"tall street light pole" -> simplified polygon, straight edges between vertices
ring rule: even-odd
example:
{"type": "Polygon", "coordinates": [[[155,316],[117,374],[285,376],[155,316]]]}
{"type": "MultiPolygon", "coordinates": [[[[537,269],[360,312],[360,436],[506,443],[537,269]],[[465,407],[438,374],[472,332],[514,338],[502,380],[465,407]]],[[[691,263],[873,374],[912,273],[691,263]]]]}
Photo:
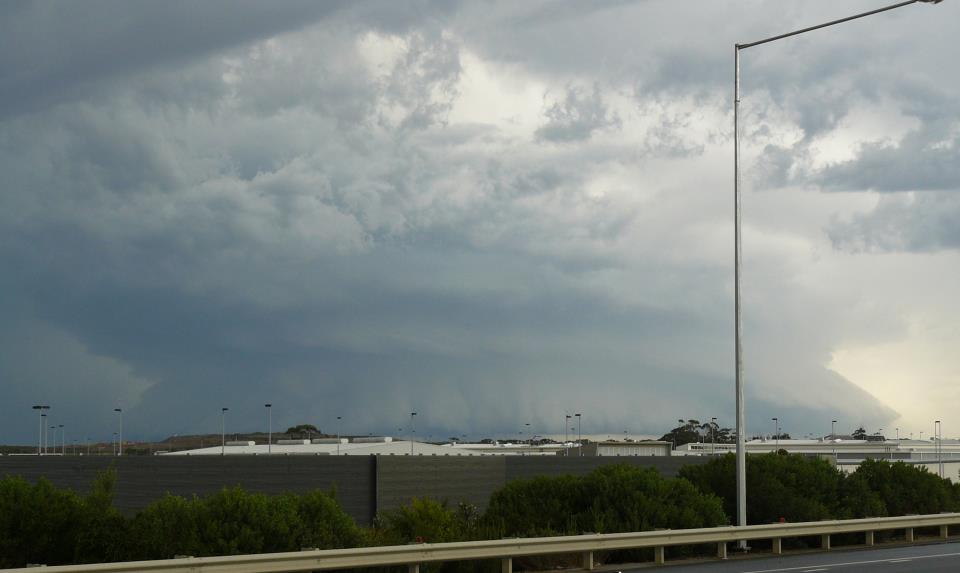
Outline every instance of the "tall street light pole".
{"type": "Polygon", "coordinates": [[[410,455],[412,456],[414,453],[415,425],[414,419],[418,412],[410,412],[410,426],[411,430],[410,449],[411,447],[410,455]]]}
{"type": "Polygon", "coordinates": [[[575,416],[577,419],[578,424],[577,428],[578,436],[578,457],[582,457],[582,440],[581,423],[582,417],[581,413],[576,413],[575,416]]]}
{"type": "Polygon", "coordinates": [[[776,451],[779,451],[779,421],[778,417],[773,417],[772,419],[775,423],[775,429],[774,436],[776,447],[776,451]]]}
{"type": "MultiPolygon", "coordinates": [[[[868,16],[920,2],[935,4],[943,0],[910,0],[855,15],[752,42],[735,44],[734,106],[734,195],[735,283],[734,287],[735,299],[735,357],[736,429],[737,435],[736,454],[737,508],[738,525],[747,526],[746,503],[745,421],[744,404],[744,371],[742,355],[741,278],[742,253],[741,236],[741,187],[740,164],[740,123],[739,119],[740,95],[740,54],[741,50],[868,16]]],[[[746,540],[740,540],[737,546],[743,550],[747,549],[746,540]]]]}
{"type": "Polygon", "coordinates": [[[58,427],[60,431],[61,435],[61,455],[65,456],[66,452],[65,447],[65,428],[64,424],[59,424],[58,427]]]}
{"type": "Polygon", "coordinates": [[[336,416],[337,424],[337,454],[339,457],[340,453],[341,433],[341,423],[342,417],[340,416],[336,416]]]}
{"type": "Polygon", "coordinates": [[[717,422],[717,418],[712,416],[711,421],[711,455],[715,455],[715,437],[717,422]]]}
{"type": "Polygon", "coordinates": [[[50,409],[50,405],[34,405],[31,409],[39,411],[40,415],[40,430],[38,440],[38,447],[37,454],[38,456],[42,455],[43,451],[43,436],[45,423],[46,411],[50,409]]]}
{"type": "Polygon", "coordinates": [[[272,403],[268,403],[264,405],[267,410],[268,414],[268,456],[272,453],[272,403]]]}
{"type": "Polygon", "coordinates": [[[942,428],[940,420],[935,420],[935,441],[938,464],[938,473],[939,477],[943,478],[942,445],[942,428]]]}
{"type": "Polygon", "coordinates": [[[228,410],[229,412],[229,407],[222,407],[221,410],[221,456],[225,456],[225,415],[228,410]]]}
{"type": "Polygon", "coordinates": [[[123,423],[123,418],[122,414],[123,412],[122,408],[115,408],[114,411],[118,413],[119,419],[118,447],[118,454],[116,455],[123,456],[123,441],[122,437],[123,423]]]}
{"type": "Polygon", "coordinates": [[[564,456],[569,456],[569,449],[568,445],[569,437],[568,431],[569,427],[569,421],[572,417],[569,415],[565,415],[564,426],[564,456]]]}

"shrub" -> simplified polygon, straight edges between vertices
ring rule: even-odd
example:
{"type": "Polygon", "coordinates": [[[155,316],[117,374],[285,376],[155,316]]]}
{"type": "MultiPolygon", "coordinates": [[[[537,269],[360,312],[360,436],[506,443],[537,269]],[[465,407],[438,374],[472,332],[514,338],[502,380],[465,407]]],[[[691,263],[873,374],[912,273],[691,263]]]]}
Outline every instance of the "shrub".
{"type": "Polygon", "coordinates": [[[47,480],[43,478],[32,484],[19,477],[7,477],[0,481],[0,568],[24,567],[28,563],[39,563],[51,565],[72,563],[77,540],[80,534],[83,509],[81,497],[69,490],[57,489],[47,480]]]}
{"type": "MultiPolygon", "coordinates": [[[[844,505],[844,475],[827,461],[798,455],[771,454],[748,455],[746,459],[747,481],[747,520],[750,525],[775,522],[782,518],[788,521],[814,521],[845,516],[851,510],[844,505]]],[[[701,491],[719,496],[728,515],[736,516],[735,455],[728,455],[697,466],[690,465],[682,468],[679,475],[689,480],[701,491]]],[[[867,509],[879,509],[875,504],[866,503],[863,507],[867,509]]],[[[859,491],[868,497],[867,492],[859,491]]]]}
{"type": "Polygon", "coordinates": [[[848,479],[852,487],[869,492],[879,500],[884,509],[883,515],[896,516],[912,514],[933,514],[946,511],[957,511],[960,507],[960,496],[957,488],[950,481],[928,472],[925,467],[896,462],[877,460],[865,460],[848,479]]]}
{"type": "Polygon", "coordinates": [[[567,535],[585,532],[605,533],[650,530],[658,528],[674,529],[717,526],[728,522],[718,498],[698,492],[687,480],[663,478],[654,468],[639,468],[623,465],[603,466],[583,477],[563,476],[555,478],[542,477],[512,482],[492,496],[484,521],[508,536],[567,535]]]}
{"type": "Polygon", "coordinates": [[[130,559],[163,559],[179,554],[204,556],[296,551],[306,546],[324,549],[352,547],[360,544],[361,534],[351,518],[340,507],[331,494],[315,491],[303,495],[289,494],[270,496],[247,492],[238,487],[225,489],[209,497],[187,499],[169,495],[139,512],[132,521],[129,534],[130,559]]]}

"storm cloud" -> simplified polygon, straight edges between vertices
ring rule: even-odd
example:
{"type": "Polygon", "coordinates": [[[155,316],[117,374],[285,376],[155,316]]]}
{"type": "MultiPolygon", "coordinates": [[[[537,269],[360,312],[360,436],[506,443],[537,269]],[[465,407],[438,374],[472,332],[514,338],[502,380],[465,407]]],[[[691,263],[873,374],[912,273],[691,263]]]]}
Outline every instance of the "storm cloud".
{"type": "MultiPolygon", "coordinates": [[[[663,433],[678,417],[733,420],[731,84],[732,44],[839,15],[814,2],[780,3],[561,2],[87,3],[81,5],[5,3],[0,20],[0,260],[1,268],[0,384],[6,397],[0,429],[6,441],[30,442],[36,431],[30,404],[49,403],[74,438],[110,439],[113,407],[125,408],[125,433],[135,439],[216,430],[220,406],[229,406],[235,430],[261,429],[265,401],[274,404],[275,426],[310,421],[327,430],[340,415],[345,433],[398,433],[414,410],[423,435],[507,435],[529,423],[537,434],[562,432],[565,413],[582,412],[585,432],[663,433]]],[[[749,417],[760,421],[777,415],[791,433],[821,432],[839,417],[846,426],[887,427],[901,415],[898,404],[838,370],[833,358],[838,351],[909,340],[917,308],[888,306],[902,291],[876,292],[844,261],[894,251],[923,250],[956,260],[957,78],[932,86],[939,55],[931,48],[957,32],[957,8],[946,2],[938,16],[920,6],[861,29],[862,41],[843,35],[753,53],[744,107],[748,189],[745,216],[745,317],[749,417]],[[916,65],[877,38],[902,38],[912,27],[916,65]],[[938,210],[940,223],[931,226],[924,210],[938,210]],[[935,194],[900,201],[904,192],[935,194]]],[[[768,431],[759,421],[747,427],[750,435],[768,431]]]]}

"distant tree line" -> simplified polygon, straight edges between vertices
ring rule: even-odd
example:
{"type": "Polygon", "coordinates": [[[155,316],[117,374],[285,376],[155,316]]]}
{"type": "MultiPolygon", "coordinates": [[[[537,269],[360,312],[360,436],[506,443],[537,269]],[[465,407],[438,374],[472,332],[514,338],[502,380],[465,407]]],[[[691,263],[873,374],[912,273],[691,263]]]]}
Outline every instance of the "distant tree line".
{"type": "MultiPolygon", "coordinates": [[[[469,505],[451,506],[441,500],[417,499],[399,509],[381,513],[371,527],[360,527],[339,507],[335,491],[269,496],[229,487],[212,496],[188,498],[167,495],[129,518],[111,506],[117,476],[111,471],[100,475],[87,495],[53,487],[45,478],[33,483],[14,476],[0,480],[0,568],[22,567],[31,562],[49,565],[171,558],[177,555],[205,556],[293,551],[306,547],[331,548],[522,537],[712,527],[731,523],[736,511],[734,457],[728,454],[701,465],[684,466],[677,478],[664,478],[653,469],[619,465],[604,466],[585,476],[540,477],[513,481],[493,494],[485,512],[469,505]]],[[[824,460],[776,453],[747,456],[748,514],[750,524],[932,513],[960,510],[960,487],[912,465],[869,460],[847,476],[824,460]]],[[[496,570],[496,565],[479,561],[426,566],[427,572],[488,573],[496,570]]],[[[545,570],[564,563],[562,557],[518,559],[517,568],[545,570]]],[[[650,559],[646,551],[597,554],[599,561],[618,562],[650,559]]],[[[675,548],[671,552],[690,554],[694,549],[675,548]]]]}
{"type": "Polygon", "coordinates": [[[689,443],[707,443],[730,444],[735,443],[735,431],[730,428],[721,427],[713,420],[703,423],[695,419],[679,420],[679,425],[660,437],[660,440],[670,442],[676,447],[689,443]]]}

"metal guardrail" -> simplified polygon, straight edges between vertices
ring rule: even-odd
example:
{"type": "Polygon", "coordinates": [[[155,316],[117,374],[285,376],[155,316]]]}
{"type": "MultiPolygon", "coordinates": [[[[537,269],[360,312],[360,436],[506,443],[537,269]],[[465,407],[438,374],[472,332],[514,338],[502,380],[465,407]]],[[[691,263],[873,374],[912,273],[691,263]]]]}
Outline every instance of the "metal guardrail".
{"type": "MultiPolygon", "coordinates": [[[[46,573],[123,573],[146,572],[173,573],[270,573],[345,569],[400,565],[408,565],[411,573],[419,573],[419,565],[423,563],[485,559],[500,559],[502,573],[512,573],[512,557],[566,554],[581,554],[584,569],[593,570],[593,552],[608,550],[654,548],[656,563],[664,563],[664,548],[670,546],[716,544],[718,557],[725,558],[728,543],[744,540],[773,539],[773,553],[782,553],[781,539],[820,535],[823,549],[830,549],[830,535],[849,533],[865,533],[865,544],[873,545],[875,531],[905,530],[907,541],[915,541],[914,529],[938,527],[940,538],[948,538],[948,525],[960,525],[960,512],[929,515],[795,523],[782,523],[741,527],[731,526],[710,528],[570,536],[513,539],[327,550],[306,550],[295,552],[217,557],[179,558],[163,560],[44,567],[46,573]]],[[[1,570],[27,572],[32,568],[1,570]]]]}

